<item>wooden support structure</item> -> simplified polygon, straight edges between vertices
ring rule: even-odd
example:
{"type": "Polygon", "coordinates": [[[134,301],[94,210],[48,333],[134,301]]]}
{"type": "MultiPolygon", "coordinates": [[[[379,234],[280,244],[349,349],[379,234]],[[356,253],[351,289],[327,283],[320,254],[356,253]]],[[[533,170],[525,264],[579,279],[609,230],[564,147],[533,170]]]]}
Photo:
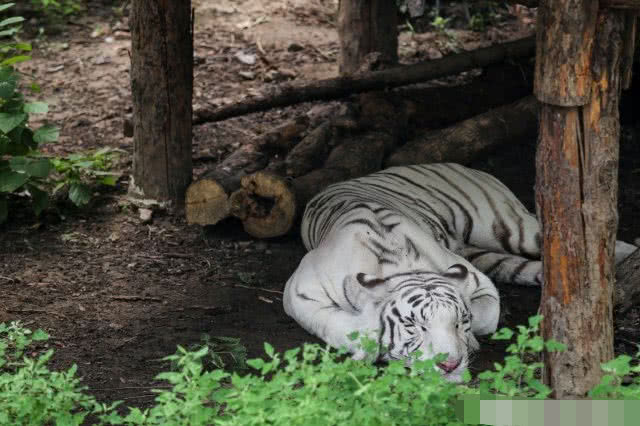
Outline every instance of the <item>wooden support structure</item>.
{"type": "Polygon", "coordinates": [[[543,254],[544,282],[541,305],[543,315],[542,334],[545,339],[555,339],[568,345],[567,352],[545,353],[544,382],[553,389],[555,398],[581,398],[599,381],[602,374],[600,364],[613,358],[613,336],[612,295],[614,280],[613,256],[617,223],[617,183],[619,126],[618,107],[621,79],[622,36],[624,16],[622,12],[599,8],[598,0],[585,0],[578,5],[572,0],[541,0],[538,15],[536,71],[534,93],[541,102],[539,142],[536,163],[537,170],[536,191],[537,211],[543,226],[543,254]]]}
{"type": "Polygon", "coordinates": [[[395,2],[384,0],[341,0],[339,4],[338,17],[338,31],[340,43],[339,71],[341,75],[356,73],[366,56],[371,53],[378,52],[382,61],[392,65],[398,61],[397,18],[397,7],[395,2]]]}
{"type": "Polygon", "coordinates": [[[131,59],[131,86],[133,105],[134,148],[132,181],[129,189],[131,194],[164,202],[169,201],[180,207],[183,202],[186,189],[192,178],[192,129],[191,124],[192,108],[193,60],[192,10],[189,1],[153,0],[133,0],[131,15],[132,52],[131,59]]]}

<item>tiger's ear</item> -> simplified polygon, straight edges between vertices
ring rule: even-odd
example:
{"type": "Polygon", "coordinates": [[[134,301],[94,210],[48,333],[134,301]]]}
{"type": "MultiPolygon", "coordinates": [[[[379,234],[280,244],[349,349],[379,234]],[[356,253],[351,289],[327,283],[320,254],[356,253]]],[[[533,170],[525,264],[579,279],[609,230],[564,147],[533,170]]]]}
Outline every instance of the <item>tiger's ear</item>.
{"type": "Polygon", "coordinates": [[[464,290],[469,282],[469,271],[467,267],[461,264],[455,264],[451,266],[445,271],[441,275],[447,278],[454,282],[459,288],[459,290],[464,290]]]}
{"type": "Polygon", "coordinates": [[[442,275],[449,278],[462,281],[466,281],[469,273],[468,269],[464,265],[457,263],[448,268],[442,275]]]}
{"type": "Polygon", "coordinates": [[[384,284],[385,280],[377,277],[373,275],[363,273],[359,273],[355,276],[359,284],[366,288],[371,289],[384,284]]]}
{"type": "Polygon", "coordinates": [[[343,293],[348,303],[354,310],[359,312],[364,309],[365,305],[372,302],[374,303],[383,299],[386,295],[386,286],[384,286],[385,280],[376,277],[372,275],[361,273],[345,276],[343,283],[343,293]]]}

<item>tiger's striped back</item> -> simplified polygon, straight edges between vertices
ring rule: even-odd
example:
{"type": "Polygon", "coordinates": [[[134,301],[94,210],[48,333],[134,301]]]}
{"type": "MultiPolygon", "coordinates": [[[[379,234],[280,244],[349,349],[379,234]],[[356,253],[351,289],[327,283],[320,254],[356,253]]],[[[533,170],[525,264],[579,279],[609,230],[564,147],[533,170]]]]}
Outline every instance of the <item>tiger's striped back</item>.
{"type": "Polygon", "coordinates": [[[469,245],[489,249],[498,252],[517,254],[529,258],[538,258],[540,254],[540,234],[537,220],[503,184],[489,174],[452,163],[435,164],[394,167],[363,177],[332,185],[312,199],[308,204],[303,217],[301,232],[305,246],[309,249],[317,247],[328,234],[358,220],[358,210],[367,209],[374,213],[382,227],[390,227],[399,220],[408,220],[443,241],[445,247],[455,250],[469,245]]]}

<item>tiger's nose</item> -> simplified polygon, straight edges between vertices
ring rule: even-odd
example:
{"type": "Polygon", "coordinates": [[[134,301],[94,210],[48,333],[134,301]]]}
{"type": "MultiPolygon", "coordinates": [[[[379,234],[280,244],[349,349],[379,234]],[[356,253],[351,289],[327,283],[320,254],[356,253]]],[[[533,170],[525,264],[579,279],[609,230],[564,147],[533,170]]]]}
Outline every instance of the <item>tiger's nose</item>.
{"type": "Polygon", "coordinates": [[[437,366],[441,369],[446,373],[449,373],[453,371],[460,365],[461,361],[461,359],[453,360],[455,359],[448,359],[445,361],[437,364],[437,366]]]}

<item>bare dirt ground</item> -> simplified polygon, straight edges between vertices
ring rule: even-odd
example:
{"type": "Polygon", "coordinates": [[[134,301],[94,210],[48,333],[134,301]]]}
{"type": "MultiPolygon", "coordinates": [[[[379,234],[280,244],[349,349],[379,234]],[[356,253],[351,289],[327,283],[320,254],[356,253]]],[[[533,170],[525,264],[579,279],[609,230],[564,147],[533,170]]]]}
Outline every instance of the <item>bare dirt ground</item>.
{"type": "MultiPolygon", "coordinates": [[[[43,328],[52,335],[48,344],[56,349],[55,367],[66,368],[75,362],[89,390],[103,400],[125,400],[125,405],[148,405],[153,399],[154,376],[168,365],[158,360],[175,351],[176,345],[188,346],[199,342],[201,335],[239,337],[252,357],[261,355],[264,340],[281,350],[316,340],[283,313],[280,292],[305,251],[297,235],[265,241],[251,240],[237,223],[229,220],[209,230],[187,225],[183,218],[156,212],[151,223],[141,223],[135,208],[125,200],[131,160],[127,154],[119,166],[124,174],[115,189],[100,193],[88,208],[80,210],[62,206],[37,219],[25,208],[12,209],[10,220],[0,227],[0,321],[20,320],[30,328],[43,328]]],[[[337,75],[337,37],[334,24],[336,0],[219,1],[193,0],[196,10],[194,106],[199,107],[227,104],[284,79],[310,80],[337,75]]],[[[129,87],[129,37],[127,17],[102,4],[92,2],[86,15],[71,18],[61,34],[35,39],[35,59],[22,65],[22,71],[34,75],[43,88],[42,98],[51,105],[47,119],[62,127],[60,142],[47,147],[47,152],[61,154],[110,146],[132,152],[133,139],[123,137],[122,122],[131,111],[129,87]]],[[[290,108],[259,113],[194,128],[195,175],[243,143],[287,118],[310,109],[311,103],[290,108]]],[[[399,53],[403,62],[439,57],[460,48],[468,49],[523,36],[532,32],[530,13],[512,17],[482,33],[456,29],[450,35],[402,31],[399,53]]],[[[633,121],[633,96],[626,96],[621,149],[620,238],[630,241],[640,235],[640,220],[633,215],[640,207],[640,125],[633,121]]],[[[535,134],[530,141],[506,148],[472,165],[497,175],[532,209],[533,205],[535,134]]],[[[515,326],[537,311],[539,290],[513,287],[503,289],[503,326],[515,326]]],[[[633,351],[638,340],[638,311],[633,311],[618,323],[617,351],[633,351]]],[[[488,368],[503,355],[504,347],[486,340],[473,365],[474,370],[488,368]]]]}

